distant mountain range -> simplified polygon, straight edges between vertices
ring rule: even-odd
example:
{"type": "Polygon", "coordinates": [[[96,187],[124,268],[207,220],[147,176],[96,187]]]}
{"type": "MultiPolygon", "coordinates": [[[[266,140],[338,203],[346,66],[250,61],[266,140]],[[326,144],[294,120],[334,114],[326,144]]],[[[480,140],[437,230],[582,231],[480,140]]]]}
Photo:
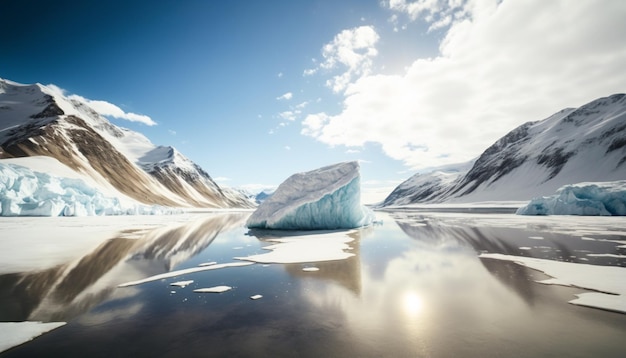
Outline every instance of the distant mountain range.
{"type": "Polygon", "coordinates": [[[551,194],[562,185],[584,182],[600,182],[626,179],[626,94],[615,94],[608,97],[600,98],[578,108],[564,109],[541,121],[528,122],[514,129],[485,150],[477,159],[467,163],[439,168],[428,173],[420,173],[413,176],[394,189],[381,205],[390,206],[424,203],[454,203],[513,200],[529,200],[534,197],[551,194]]]}
{"type": "Polygon", "coordinates": [[[156,146],[142,134],[114,125],[75,96],[69,98],[50,87],[39,84],[25,85],[6,80],[0,79],[0,158],[15,158],[37,156],[51,156],[76,172],[88,177],[107,190],[119,193],[140,203],[177,207],[218,208],[250,208],[255,205],[239,191],[219,186],[206,171],[171,146],[156,146]]]}

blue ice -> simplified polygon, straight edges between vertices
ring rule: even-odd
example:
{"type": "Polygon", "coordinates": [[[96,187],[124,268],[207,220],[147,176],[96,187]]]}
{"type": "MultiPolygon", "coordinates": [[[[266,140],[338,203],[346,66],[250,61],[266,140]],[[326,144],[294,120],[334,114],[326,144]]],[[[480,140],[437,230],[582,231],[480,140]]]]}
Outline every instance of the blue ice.
{"type": "Polygon", "coordinates": [[[622,216],[626,215],[626,181],[616,181],[614,182],[588,183],[583,183],[561,187],[554,195],[545,197],[534,198],[524,207],[517,210],[517,215],[574,215],[597,216],[622,216]]]}
{"type": "Polygon", "coordinates": [[[305,173],[296,174],[286,180],[276,191],[272,196],[261,204],[248,220],[247,224],[248,228],[257,228],[291,230],[315,230],[346,229],[359,227],[371,224],[374,218],[373,212],[360,204],[360,176],[358,172],[358,162],[346,162],[305,173]]]}

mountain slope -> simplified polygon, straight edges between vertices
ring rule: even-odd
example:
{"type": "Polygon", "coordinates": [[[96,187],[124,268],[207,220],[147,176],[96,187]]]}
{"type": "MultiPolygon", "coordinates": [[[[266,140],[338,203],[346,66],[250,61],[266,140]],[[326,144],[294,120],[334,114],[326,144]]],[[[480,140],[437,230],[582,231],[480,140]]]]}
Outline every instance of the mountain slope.
{"type": "Polygon", "coordinates": [[[441,171],[415,175],[396,188],[383,202],[383,206],[417,203],[464,202],[499,200],[528,200],[536,196],[550,194],[563,185],[587,181],[610,181],[626,179],[626,94],[616,94],[611,96],[598,99],[576,109],[565,109],[541,121],[525,123],[498,140],[478,157],[469,170],[457,172],[455,177],[447,176],[445,181],[441,171]]]}
{"type": "Polygon", "coordinates": [[[0,158],[22,157],[42,155],[52,157],[74,170],[92,177],[97,183],[108,189],[114,189],[125,196],[145,204],[156,204],[168,206],[224,208],[229,207],[252,207],[251,203],[242,195],[220,188],[205,171],[171,147],[157,147],[141,134],[114,125],[98,114],[77,96],[67,98],[52,87],[40,85],[23,85],[0,79],[0,158]]]}

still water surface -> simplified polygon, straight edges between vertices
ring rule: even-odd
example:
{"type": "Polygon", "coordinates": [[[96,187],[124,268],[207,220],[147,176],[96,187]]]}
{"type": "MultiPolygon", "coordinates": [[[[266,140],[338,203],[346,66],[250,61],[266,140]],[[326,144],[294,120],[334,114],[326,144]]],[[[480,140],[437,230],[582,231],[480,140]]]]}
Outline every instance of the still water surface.
{"type": "Polygon", "coordinates": [[[478,258],[481,251],[593,264],[624,266],[622,222],[582,219],[575,224],[555,218],[531,218],[505,214],[405,213],[376,213],[382,223],[350,234],[355,240],[350,243],[352,257],[343,260],[290,264],[256,264],[193,273],[128,287],[116,287],[121,283],[211,262],[236,262],[233,258],[263,253],[268,239],[280,233],[251,231],[243,227],[247,213],[211,214],[189,223],[147,232],[140,239],[120,237],[106,241],[92,253],[67,264],[42,271],[0,275],[1,302],[0,321],[67,321],[66,325],[21,346],[3,352],[0,357],[60,356],[67,357],[101,357],[124,356],[147,357],[267,356],[332,357],[530,357],[562,356],[573,357],[623,357],[626,347],[626,315],[567,304],[582,289],[538,284],[534,282],[547,276],[510,262],[478,258]],[[224,293],[193,293],[193,289],[224,285],[234,288],[224,293]],[[171,282],[194,280],[185,288],[170,286],[171,282]],[[612,256],[594,256],[589,253],[616,254],[612,256]],[[258,300],[249,299],[254,295],[264,296],[258,300]],[[302,271],[313,266],[319,271],[302,271]]]}

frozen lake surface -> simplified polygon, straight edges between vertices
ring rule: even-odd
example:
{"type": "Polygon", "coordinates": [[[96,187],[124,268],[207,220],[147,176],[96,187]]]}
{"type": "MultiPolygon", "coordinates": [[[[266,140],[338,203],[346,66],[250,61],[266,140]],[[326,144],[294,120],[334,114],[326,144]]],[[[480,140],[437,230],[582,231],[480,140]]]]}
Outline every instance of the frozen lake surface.
{"type": "Polygon", "coordinates": [[[508,214],[431,212],[423,211],[376,213],[379,224],[358,230],[308,233],[249,230],[243,227],[250,212],[190,214],[156,217],[36,218],[0,218],[0,336],[17,338],[26,344],[2,347],[1,357],[57,356],[70,357],[101,356],[290,356],[313,357],[327,356],[522,357],[555,356],[582,357],[622,357],[626,347],[626,314],[618,312],[626,299],[622,292],[626,276],[626,225],[623,217],[531,217],[508,214]],[[584,281],[585,275],[595,270],[601,273],[597,280],[584,281]]]}

